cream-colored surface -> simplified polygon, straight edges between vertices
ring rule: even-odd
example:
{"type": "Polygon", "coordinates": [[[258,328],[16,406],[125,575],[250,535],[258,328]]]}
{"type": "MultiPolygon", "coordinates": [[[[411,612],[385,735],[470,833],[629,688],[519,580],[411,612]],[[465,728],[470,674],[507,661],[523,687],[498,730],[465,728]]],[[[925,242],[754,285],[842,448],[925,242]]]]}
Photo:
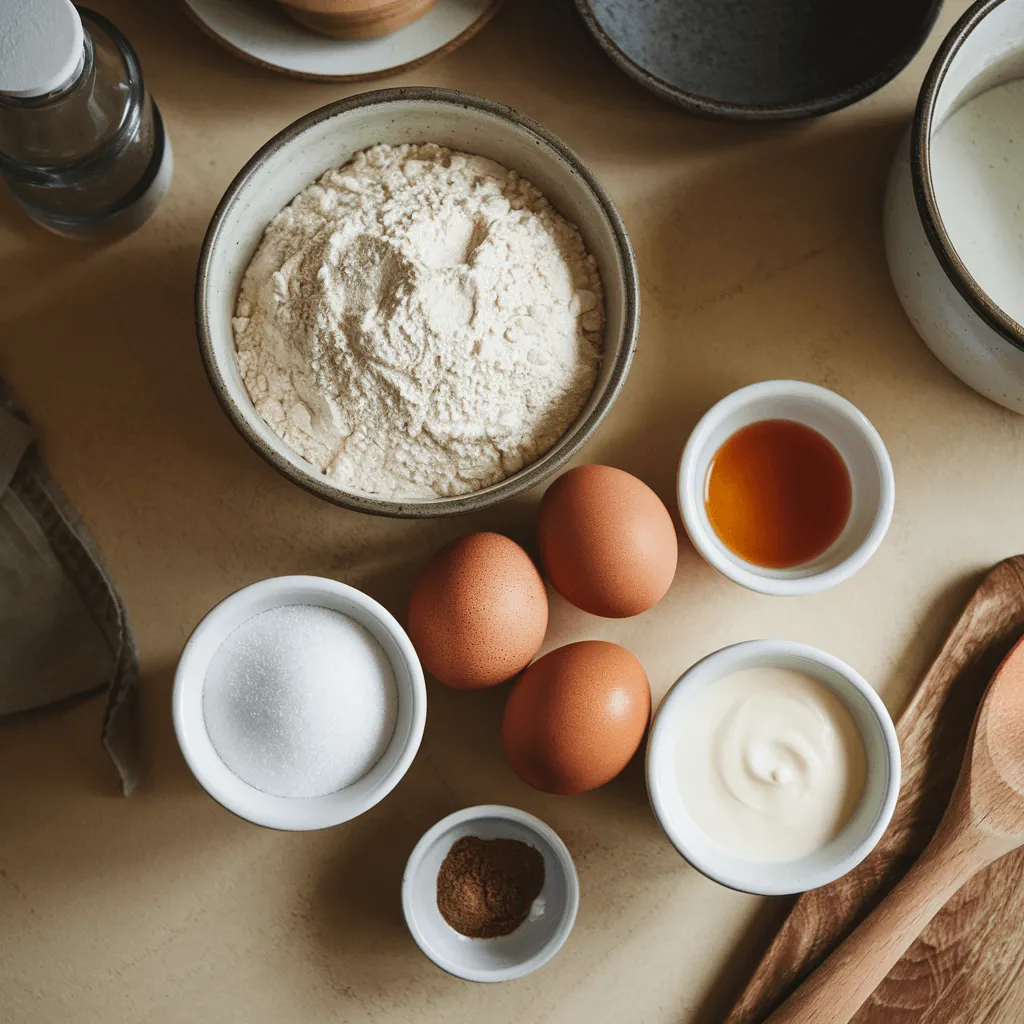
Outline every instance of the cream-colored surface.
{"type": "MultiPolygon", "coordinates": [[[[498,739],[503,690],[468,695],[431,687],[425,744],[405,781],[361,820],[317,835],[268,832],[235,819],[203,794],[176,752],[168,703],[174,662],[193,624],[231,589],[272,574],[313,571],[353,582],[401,613],[415,572],[435,547],[468,529],[497,528],[527,539],[539,492],[484,514],[434,523],[380,520],[332,508],[279,477],[235,434],[206,385],[191,324],[193,275],[203,229],[226,183],[258,145],[302,112],[358,89],[290,80],[246,65],[204,38],[174,5],[93,0],[135,42],[175,144],[176,180],[158,215],[133,238],[101,249],[50,238],[0,197],[0,368],[35,418],[45,456],[99,540],[131,610],[142,650],[141,738],[147,779],[137,796],[122,801],[98,741],[100,700],[0,723],[0,1020],[14,1024],[365,1022],[708,1022],[719,1020],[773,921],[764,901],[720,888],[687,867],[662,835],[646,803],[640,764],[594,793],[562,799],[532,792],[503,764],[498,739]],[[476,802],[506,802],[536,813],[563,835],[579,866],[582,905],[575,931],[555,961],[526,980],[479,987],[444,976],[420,954],[402,925],[398,891],[404,861],[421,832],[447,812],[476,802]]],[[[897,473],[897,511],[886,542],[861,574],[827,594],[785,600],[753,594],[718,576],[684,543],[674,589],[651,613],[608,623],[553,600],[549,646],[595,636],[622,642],[644,661],[657,700],[691,662],[726,643],[768,635],[810,642],[852,663],[897,710],[983,567],[1022,550],[1024,420],[976,396],[941,367],[906,322],[886,273],[880,226],[884,177],[931,53],[966,4],[950,2],[923,54],[892,85],[851,109],[805,125],[759,127],[696,120],[644,93],[603,58],[564,2],[513,0],[467,47],[393,84],[433,83],[477,92],[522,108],[576,147],[611,191],[634,239],[643,289],[641,345],[623,396],[581,460],[610,462],[640,475],[671,503],[678,454],[689,430],[711,403],[738,386],[771,376],[796,376],[834,388],[861,407],[886,439],[897,473]]]]}

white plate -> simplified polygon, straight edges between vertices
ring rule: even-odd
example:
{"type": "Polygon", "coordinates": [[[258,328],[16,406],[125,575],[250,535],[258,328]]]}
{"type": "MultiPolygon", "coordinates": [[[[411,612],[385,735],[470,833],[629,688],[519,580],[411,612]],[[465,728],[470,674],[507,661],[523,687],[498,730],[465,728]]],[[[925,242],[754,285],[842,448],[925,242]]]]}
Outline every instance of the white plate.
{"type": "Polygon", "coordinates": [[[269,68],[299,77],[334,81],[368,79],[395,73],[413,67],[440,53],[455,49],[479,30],[497,10],[502,0],[439,0],[426,15],[392,34],[369,40],[342,40],[313,32],[292,20],[273,0],[181,0],[186,10],[211,37],[239,56],[269,68]]]}

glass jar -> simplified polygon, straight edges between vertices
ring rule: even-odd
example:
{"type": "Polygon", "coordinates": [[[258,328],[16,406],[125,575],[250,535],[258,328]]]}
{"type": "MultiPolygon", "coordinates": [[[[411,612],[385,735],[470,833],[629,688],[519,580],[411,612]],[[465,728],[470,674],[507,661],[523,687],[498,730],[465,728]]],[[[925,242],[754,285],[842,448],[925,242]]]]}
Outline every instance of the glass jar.
{"type": "Polygon", "coordinates": [[[158,110],[146,91],[139,62],[128,40],[106,18],[85,8],[78,8],[82,29],[82,50],[75,72],[58,88],[36,96],[19,96],[0,93],[0,172],[13,195],[34,220],[59,234],[77,238],[105,238],[133,231],[151,215],[168,189],[172,167],[171,151],[158,110]]]}

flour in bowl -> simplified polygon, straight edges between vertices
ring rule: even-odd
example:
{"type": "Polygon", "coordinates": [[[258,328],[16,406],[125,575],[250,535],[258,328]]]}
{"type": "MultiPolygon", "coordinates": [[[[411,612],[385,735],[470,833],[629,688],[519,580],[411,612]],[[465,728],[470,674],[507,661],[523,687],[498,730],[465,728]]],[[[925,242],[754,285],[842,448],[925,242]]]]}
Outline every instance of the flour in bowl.
{"type": "Polygon", "coordinates": [[[577,418],[594,387],[601,358],[605,315],[600,277],[576,227],[559,215],[534,185],[491,160],[430,145],[375,146],[325,174],[272,220],[243,278],[233,325],[239,368],[258,413],[288,445],[332,481],[349,490],[392,499],[426,499],[464,494],[501,481],[547,452],[577,418]]]}

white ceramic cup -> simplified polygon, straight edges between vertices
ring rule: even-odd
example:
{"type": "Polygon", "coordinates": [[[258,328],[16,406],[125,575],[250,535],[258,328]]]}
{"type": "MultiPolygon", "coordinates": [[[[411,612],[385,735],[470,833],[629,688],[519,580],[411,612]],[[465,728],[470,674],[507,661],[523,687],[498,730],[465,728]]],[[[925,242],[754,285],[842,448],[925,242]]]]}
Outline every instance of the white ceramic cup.
{"type": "Polygon", "coordinates": [[[515,808],[497,805],[481,805],[458,811],[441,820],[423,835],[410,855],[403,878],[402,893],[403,910],[409,930],[420,949],[434,963],[452,975],[475,982],[498,982],[523,977],[547,963],[564,944],[574,925],[579,903],[579,880],[569,851],[555,832],[536,817],[515,808]],[[518,840],[536,848],[544,857],[545,883],[526,921],[509,936],[486,939],[472,939],[458,933],[443,919],[437,905],[437,878],[441,864],[455,842],[466,835],[487,839],[504,838],[518,840]]]}
{"type": "Polygon", "coordinates": [[[176,670],[173,691],[173,721],[179,745],[191,771],[205,790],[228,810],[256,824],[284,830],[308,830],[324,828],[350,820],[376,805],[397,785],[413,761],[423,736],[426,714],[426,688],[421,665],[407,634],[387,609],[361,591],[334,580],[312,576],[287,576],[267,579],[241,589],[221,602],[201,621],[186,644],[176,670]],[[249,785],[231,771],[217,753],[207,732],[203,709],[203,691],[208,665],[225,639],[241,622],[269,609],[301,603],[340,611],[363,625],[382,646],[393,667],[398,690],[398,713],[393,737],[379,760],[367,774],[348,787],[320,797],[295,799],[266,794],[249,785]]]}
{"type": "Polygon", "coordinates": [[[901,770],[900,752],[896,731],[885,705],[866,681],[847,664],[825,652],[803,644],[779,640],[755,640],[724,648],[698,662],[673,685],[658,708],[649,736],[646,759],[647,785],[652,807],[664,831],[681,855],[704,875],[730,888],[761,895],[795,894],[830,883],[850,871],[872,851],[890,822],[899,793],[901,770]],[[867,774],[864,794],[850,821],[834,840],[809,855],[789,861],[768,862],[744,859],[716,844],[693,820],[684,803],[677,780],[680,722],[698,695],[724,677],[738,671],[764,666],[791,669],[815,677],[837,694],[850,711],[864,741],[867,757],[867,774]]]}
{"type": "Polygon", "coordinates": [[[924,82],[913,121],[898,150],[888,181],[884,219],[886,256],[898,296],[912,324],[935,355],[960,379],[987,398],[1019,413],[1024,413],[1024,327],[999,308],[986,294],[959,257],[943,223],[932,179],[932,137],[948,115],[959,106],[997,84],[1024,76],[1024,0],[982,0],[971,7],[949,33],[935,57],[924,82]]]}
{"type": "Polygon", "coordinates": [[[890,524],[895,502],[895,480],[890,458],[878,432],[855,406],[830,390],[802,381],[779,380],[756,383],[733,392],[712,407],[696,425],[684,448],[678,476],[678,501],[684,526],[697,551],[722,574],[753,591],[782,596],[807,594],[833,587],[858,571],[878,548],[890,524]],[[822,434],[836,447],[846,463],[852,483],[852,508],[845,528],[830,548],[814,561],[788,569],[772,569],[754,565],[731,552],[718,537],[707,515],[705,500],[707,475],[714,456],[728,438],[746,425],[769,419],[787,419],[803,423],[822,434]]]}

